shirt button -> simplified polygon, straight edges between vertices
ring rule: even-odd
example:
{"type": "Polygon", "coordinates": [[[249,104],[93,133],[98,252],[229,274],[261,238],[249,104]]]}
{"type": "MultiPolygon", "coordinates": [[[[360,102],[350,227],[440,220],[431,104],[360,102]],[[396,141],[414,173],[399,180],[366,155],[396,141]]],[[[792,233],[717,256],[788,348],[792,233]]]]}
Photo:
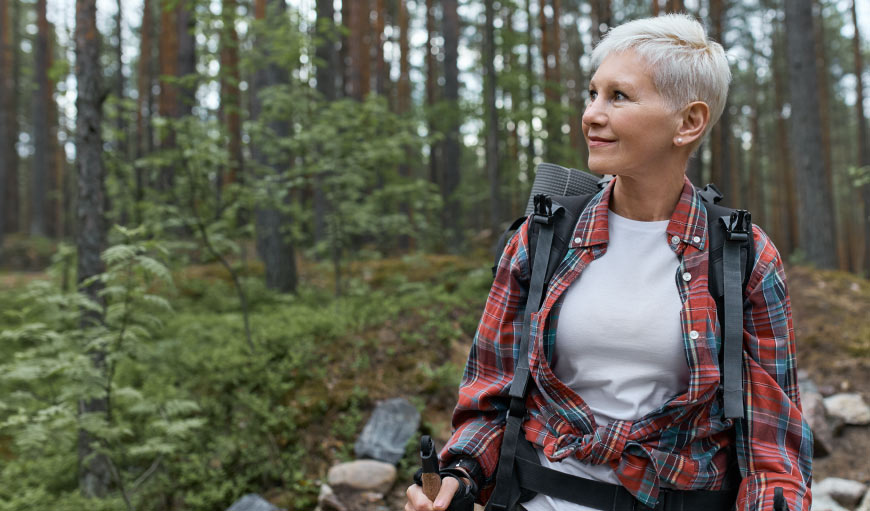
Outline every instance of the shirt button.
{"type": "Polygon", "coordinates": [[[693,238],[693,242],[698,243],[702,242],[701,241],[701,238],[698,236],[694,236],[693,238]]]}
{"type": "Polygon", "coordinates": [[[671,244],[675,245],[679,243],[680,239],[678,236],[675,235],[671,237],[671,244]]]}
{"type": "Polygon", "coordinates": [[[576,237],[575,239],[574,237],[574,243],[578,243],[578,245],[581,241],[581,238],[580,237],[576,237]]]}
{"type": "Polygon", "coordinates": [[[682,279],[687,282],[691,280],[692,277],[690,273],[688,272],[684,272],[682,275],[682,279]]]}
{"type": "Polygon", "coordinates": [[[693,331],[690,331],[689,336],[692,340],[697,340],[699,336],[699,332],[695,330],[691,330],[693,331]]]}

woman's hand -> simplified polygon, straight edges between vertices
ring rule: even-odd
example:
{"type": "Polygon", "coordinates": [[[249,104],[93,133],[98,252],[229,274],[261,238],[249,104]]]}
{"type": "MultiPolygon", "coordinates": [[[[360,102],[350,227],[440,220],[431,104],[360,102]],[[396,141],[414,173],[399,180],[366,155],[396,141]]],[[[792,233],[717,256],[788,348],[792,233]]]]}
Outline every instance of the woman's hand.
{"type": "Polygon", "coordinates": [[[459,481],[454,477],[445,477],[442,481],[441,487],[434,503],[424,494],[422,486],[415,484],[411,485],[406,491],[407,501],[404,507],[404,511],[445,511],[450,504],[455,494],[459,488],[459,481]]]}

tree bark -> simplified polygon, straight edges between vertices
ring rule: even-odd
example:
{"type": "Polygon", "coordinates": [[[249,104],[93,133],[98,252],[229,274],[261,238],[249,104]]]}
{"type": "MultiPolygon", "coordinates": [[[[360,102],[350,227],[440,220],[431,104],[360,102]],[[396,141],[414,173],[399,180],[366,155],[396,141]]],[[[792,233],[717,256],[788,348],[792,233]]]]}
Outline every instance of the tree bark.
{"type": "Polygon", "coordinates": [[[490,227],[493,233],[499,232],[503,216],[501,209],[499,173],[498,122],[498,112],[496,108],[496,85],[497,77],[495,67],[495,37],[493,0],[485,0],[485,18],[483,54],[485,72],[484,89],[486,117],[486,168],[490,187],[490,227]]]}
{"type": "Polygon", "coordinates": [[[590,0],[592,24],[593,45],[597,44],[603,35],[612,25],[612,13],[610,0],[590,0]]]}
{"type": "MultiPolygon", "coordinates": [[[[725,203],[739,206],[734,201],[734,190],[732,185],[731,164],[731,151],[729,147],[732,142],[730,122],[729,104],[727,100],[719,122],[712,128],[710,137],[711,149],[711,181],[719,187],[725,197],[725,203]]],[[[711,34],[712,38],[719,43],[727,50],[724,38],[724,26],[727,6],[726,5],[727,0],[710,0],[710,12],[711,34]]]]}
{"type": "MultiPolygon", "coordinates": [[[[298,284],[298,275],[294,246],[287,235],[288,228],[292,223],[293,219],[277,205],[270,204],[269,207],[257,208],[255,215],[256,233],[258,253],[263,260],[265,268],[265,281],[268,288],[281,292],[295,292],[298,284]]],[[[287,82],[288,77],[273,61],[254,71],[251,84],[251,118],[259,121],[263,109],[260,92],[267,87],[287,82]]],[[[255,19],[263,23],[268,19],[278,19],[284,14],[285,6],[281,0],[255,0],[254,9],[255,19]]],[[[252,156],[261,166],[270,168],[280,176],[286,177],[289,169],[276,165],[269,161],[261,147],[261,142],[253,138],[250,144],[252,156]]],[[[269,127],[277,137],[283,138],[288,136],[290,132],[289,121],[283,120],[271,122],[269,127]]],[[[256,45],[265,49],[272,47],[266,35],[257,36],[256,45]]],[[[272,197],[270,202],[288,204],[290,197],[288,193],[284,198],[278,196],[272,197]]],[[[334,81],[323,80],[323,88],[331,84],[334,92],[334,81]]],[[[270,190],[275,194],[283,190],[270,190]]],[[[324,60],[329,66],[330,59],[324,60]]]]}
{"type": "Polygon", "coordinates": [[[224,177],[224,183],[232,183],[243,178],[244,166],[242,147],[241,118],[240,112],[241,102],[239,85],[240,81],[239,58],[238,48],[239,40],[235,25],[237,0],[223,0],[222,7],[222,16],[224,24],[220,56],[221,64],[221,109],[228,134],[229,168],[227,173],[224,177]]]}
{"type": "MultiPolygon", "coordinates": [[[[317,32],[317,44],[315,52],[318,62],[316,71],[317,89],[326,101],[330,102],[337,99],[336,80],[339,69],[339,57],[335,47],[335,40],[336,34],[334,16],[334,6],[332,0],[317,0],[317,18],[316,22],[317,32]]],[[[314,239],[319,242],[326,239],[326,217],[328,209],[328,203],[323,190],[323,177],[320,173],[314,177],[314,239]]]]}
{"type": "Polygon", "coordinates": [[[5,134],[0,140],[0,184],[4,185],[0,193],[0,232],[0,241],[4,233],[19,232],[19,193],[18,168],[19,160],[16,144],[18,138],[19,126],[17,118],[18,72],[16,47],[20,44],[15,22],[17,9],[14,0],[0,0],[0,84],[0,128],[5,134]]]}
{"type": "MultiPolygon", "coordinates": [[[[196,45],[195,36],[196,20],[192,11],[195,7],[193,0],[178,0],[175,11],[175,15],[177,27],[178,53],[177,75],[182,78],[196,75],[196,45]]],[[[188,82],[179,87],[175,112],[177,118],[191,115],[192,109],[196,102],[195,94],[197,87],[195,83],[188,82]]]]}
{"type": "Polygon", "coordinates": [[[531,0],[526,0],[525,6],[527,31],[526,52],[527,107],[528,113],[527,124],[528,138],[526,150],[527,154],[527,158],[526,175],[529,180],[533,179],[535,172],[535,162],[536,156],[534,126],[534,86],[536,79],[534,71],[533,52],[532,50],[535,45],[534,28],[531,11],[531,0]]]}
{"type": "Polygon", "coordinates": [[[823,168],[818,97],[819,88],[813,58],[815,54],[813,38],[805,36],[813,32],[811,0],[791,0],[785,3],[788,70],[791,111],[790,122],[790,137],[793,160],[795,164],[799,202],[798,221],[800,236],[800,246],[806,254],[807,260],[820,268],[833,269],[837,264],[833,232],[834,220],[831,191],[827,178],[818,170],[823,168]]]}
{"type": "Polygon", "coordinates": [[[579,28],[579,24],[575,21],[572,25],[573,29],[569,33],[568,40],[570,71],[574,84],[570,92],[570,101],[572,114],[569,121],[570,131],[570,137],[572,153],[579,156],[579,168],[584,168],[588,166],[588,150],[582,130],[582,113],[585,109],[585,91],[587,90],[588,80],[581,65],[581,58],[584,52],[582,37],[579,28]]]}
{"type": "Polygon", "coordinates": [[[459,31],[458,0],[443,0],[444,73],[445,80],[444,98],[450,105],[449,111],[456,115],[449,119],[445,134],[443,166],[442,174],[444,179],[442,194],[444,209],[444,224],[448,235],[449,249],[454,252],[459,251],[463,243],[462,202],[457,194],[460,178],[459,160],[461,147],[459,136],[459,129],[461,122],[459,115],[458,53],[459,31]]]}
{"type": "MultiPolygon", "coordinates": [[[[438,99],[437,89],[438,75],[436,64],[434,39],[437,31],[434,9],[434,0],[426,0],[426,27],[427,31],[426,58],[426,104],[430,108],[434,107],[438,99]]],[[[440,155],[443,143],[432,141],[431,137],[439,131],[433,115],[430,110],[428,123],[430,138],[429,167],[431,181],[441,189],[443,185],[443,178],[441,174],[440,155]]]]}
{"type": "MultiPolygon", "coordinates": [[[[8,8],[8,0],[0,0],[0,150],[0,184],[6,185],[7,181],[7,176],[12,170],[11,164],[13,150],[8,142],[13,139],[10,123],[11,89],[11,54],[10,19],[8,8]]],[[[0,257],[2,257],[2,249],[5,230],[7,212],[6,207],[7,200],[6,193],[0,192],[0,257]]]]}
{"type": "MultiPolygon", "coordinates": [[[[152,39],[153,31],[153,5],[152,0],[143,0],[142,22],[140,26],[140,48],[137,72],[136,136],[135,154],[138,160],[151,152],[153,148],[153,132],[151,128],[151,119],[153,108],[153,96],[152,92],[153,76],[153,43],[152,39]]],[[[142,222],[141,204],[144,199],[146,186],[144,171],[140,166],[136,166],[134,171],[135,175],[135,194],[136,204],[135,215],[137,224],[142,222]]]]}
{"type": "MultiPolygon", "coordinates": [[[[160,10],[160,37],[158,42],[159,52],[160,93],[158,97],[158,114],[162,117],[168,119],[176,117],[177,95],[177,88],[172,82],[173,78],[177,76],[178,49],[177,26],[175,22],[174,0],[159,0],[160,10]]],[[[157,188],[162,191],[170,190],[174,182],[174,169],[170,166],[164,166],[161,170],[157,188]]],[[[160,144],[161,149],[169,149],[175,146],[174,132],[170,129],[168,134],[161,137],[160,144]]]]}
{"type": "MultiPolygon", "coordinates": [[[[870,138],[867,119],[863,108],[864,100],[863,66],[861,48],[861,41],[855,0],[851,2],[851,11],[854,34],[852,43],[854,70],[856,78],[856,97],[857,133],[857,165],[865,169],[865,172],[870,172],[870,138]]],[[[862,185],[861,192],[863,207],[863,220],[862,224],[864,237],[863,256],[863,268],[867,275],[870,275],[870,183],[862,185]]]]}
{"type": "Polygon", "coordinates": [[[375,26],[373,43],[375,47],[376,60],[375,61],[376,70],[375,83],[375,90],[378,95],[387,96],[388,86],[390,82],[386,64],[384,57],[384,35],[386,12],[385,0],[376,0],[376,8],[377,18],[375,26]]]}
{"type": "MultiPolygon", "coordinates": [[[[96,23],[96,0],[77,0],[75,34],[77,95],[76,144],[78,183],[77,281],[86,295],[98,304],[103,300],[99,295],[101,284],[96,281],[83,287],[84,282],[104,270],[100,255],[106,244],[106,234],[104,172],[101,156],[103,151],[101,126],[103,94],[100,81],[102,71],[99,60],[99,35],[96,23]]],[[[85,497],[103,497],[108,493],[111,477],[109,462],[103,455],[94,453],[93,444],[95,440],[90,432],[81,429],[78,436],[79,482],[80,490],[85,497]]],[[[107,397],[82,399],[79,404],[79,414],[94,413],[107,413],[107,397]]],[[[86,328],[103,321],[101,313],[90,310],[82,312],[82,327],[86,328]]],[[[99,372],[104,372],[106,367],[105,352],[100,349],[96,349],[90,353],[92,362],[99,372]]]]}
{"type": "Polygon", "coordinates": [[[52,175],[52,167],[51,163],[53,152],[51,141],[51,124],[49,118],[49,110],[54,101],[48,73],[50,62],[50,42],[48,22],[46,18],[46,0],[36,0],[37,36],[35,42],[35,54],[34,77],[37,89],[32,101],[34,150],[33,159],[33,170],[30,181],[31,199],[30,236],[44,236],[48,235],[47,224],[51,209],[48,198],[49,181],[52,175]]]}

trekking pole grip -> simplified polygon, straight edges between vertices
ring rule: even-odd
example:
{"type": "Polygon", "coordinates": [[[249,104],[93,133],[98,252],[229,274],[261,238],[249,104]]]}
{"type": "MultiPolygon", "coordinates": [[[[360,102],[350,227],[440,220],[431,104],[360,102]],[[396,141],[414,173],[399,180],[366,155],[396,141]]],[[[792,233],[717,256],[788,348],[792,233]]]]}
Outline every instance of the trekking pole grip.
{"type": "Polygon", "coordinates": [[[428,434],[421,437],[420,452],[422,467],[422,473],[421,478],[424,493],[433,503],[439,492],[441,484],[441,478],[439,472],[439,464],[434,442],[428,434]]]}

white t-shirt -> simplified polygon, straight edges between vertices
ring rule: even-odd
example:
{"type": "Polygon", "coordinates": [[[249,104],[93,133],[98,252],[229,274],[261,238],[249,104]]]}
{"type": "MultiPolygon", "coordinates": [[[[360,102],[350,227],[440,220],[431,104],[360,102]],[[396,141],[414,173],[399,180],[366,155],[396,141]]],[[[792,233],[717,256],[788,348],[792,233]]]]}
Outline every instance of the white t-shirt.
{"type": "MultiPolygon", "coordinates": [[[[553,373],[586,402],[599,426],[618,420],[636,420],[658,408],[670,399],[686,391],[689,380],[689,371],[680,322],[682,303],[676,282],[679,259],[668,245],[666,231],[669,220],[646,222],[623,218],[610,211],[608,217],[609,242],[605,254],[588,265],[558,300],[563,301],[556,326],[556,338],[552,361],[553,373]]],[[[540,450],[538,455],[544,466],[590,479],[616,484],[620,484],[613,470],[607,465],[591,465],[571,456],[560,462],[550,462],[540,450]]],[[[590,508],[542,495],[539,495],[522,505],[529,511],[594,511],[590,508]]]]}

